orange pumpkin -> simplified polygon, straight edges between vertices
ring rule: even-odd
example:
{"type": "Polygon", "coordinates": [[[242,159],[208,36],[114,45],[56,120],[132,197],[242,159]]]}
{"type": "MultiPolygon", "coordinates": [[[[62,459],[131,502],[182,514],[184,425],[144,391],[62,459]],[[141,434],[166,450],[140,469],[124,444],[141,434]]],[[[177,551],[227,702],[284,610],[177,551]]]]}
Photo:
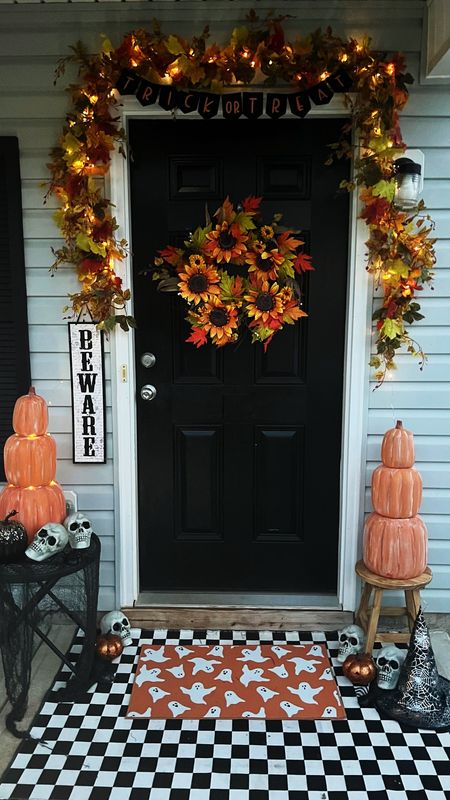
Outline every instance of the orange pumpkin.
{"type": "Polygon", "coordinates": [[[112,660],[120,655],[123,650],[123,644],[120,636],[113,634],[106,634],[97,637],[95,649],[97,654],[104,660],[112,660]]]}
{"type": "Polygon", "coordinates": [[[48,411],[47,404],[44,398],[36,394],[34,387],[30,387],[29,393],[18,398],[15,404],[13,415],[13,428],[16,433],[25,436],[33,434],[37,436],[40,436],[46,433],[48,425],[48,411]]]}
{"type": "Polygon", "coordinates": [[[413,433],[403,428],[402,420],[398,420],[395,427],[387,431],[383,438],[381,453],[381,460],[385,466],[393,468],[409,468],[414,464],[415,456],[413,433]]]}
{"type": "Polygon", "coordinates": [[[16,434],[9,437],[5,444],[4,453],[5,474],[8,482],[19,487],[38,486],[49,484],[54,478],[56,470],[56,442],[49,434],[33,437],[23,436],[16,434]]]}
{"type": "Polygon", "coordinates": [[[372,478],[372,504],[377,513],[386,517],[397,518],[411,518],[418,513],[422,497],[422,479],[419,473],[413,468],[392,468],[381,465],[375,469],[372,478]]]}
{"type": "Polygon", "coordinates": [[[377,668],[373,658],[369,653],[358,653],[347,656],[343,664],[343,674],[350,680],[353,685],[362,686],[368,685],[375,679],[377,672],[377,668]]]}
{"type": "Polygon", "coordinates": [[[17,509],[17,515],[16,519],[24,525],[30,542],[41,526],[49,522],[63,523],[66,515],[66,507],[64,495],[60,486],[56,481],[52,481],[50,485],[22,488],[11,485],[4,488],[0,496],[0,519],[6,516],[12,508],[17,509]]]}
{"type": "Polygon", "coordinates": [[[428,547],[427,528],[419,516],[408,518],[395,519],[379,515],[373,512],[367,517],[364,528],[363,551],[363,559],[366,566],[374,573],[387,578],[396,579],[407,579],[415,577],[423,573],[427,565],[428,547]]]}

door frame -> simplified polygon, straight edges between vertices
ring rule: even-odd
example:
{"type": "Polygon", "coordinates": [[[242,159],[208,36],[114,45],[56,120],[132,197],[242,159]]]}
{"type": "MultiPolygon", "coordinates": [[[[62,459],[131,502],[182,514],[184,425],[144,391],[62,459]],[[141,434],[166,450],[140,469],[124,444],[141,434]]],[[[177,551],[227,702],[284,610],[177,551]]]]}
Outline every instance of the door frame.
{"type": "MultiPolygon", "coordinates": [[[[356,562],[364,515],[366,442],[369,381],[369,359],[371,336],[372,282],[364,268],[366,225],[358,216],[360,206],[356,191],[350,197],[346,327],[345,335],[340,482],[340,508],[338,574],[338,604],[343,611],[352,611],[356,608],[357,583],[354,567],[356,562]]],[[[117,326],[111,341],[111,369],[114,469],[114,505],[116,564],[116,597],[118,606],[135,606],[139,591],[138,502],[135,343],[133,331],[126,333],[117,326]]],[[[115,151],[112,155],[110,172],[106,182],[106,194],[110,198],[118,225],[117,237],[126,239],[131,249],[131,203],[128,161],[115,151]]],[[[167,119],[168,113],[153,105],[145,109],[138,106],[135,97],[123,97],[119,124],[127,130],[128,119],[167,119]]],[[[329,105],[313,108],[308,115],[309,119],[350,115],[341,95],[335,95],[329,105]]],[[[115,266],[126,287],[132,287],[131,257],[115,266]]],[[[187,116],[179,115],[184,121],[201,117],[195,112],[187,116]]],[[[131,300],[129,312],[134,313],[131,300]]],[[[213,119],[204,124],[215,124],[213,119]]]]}

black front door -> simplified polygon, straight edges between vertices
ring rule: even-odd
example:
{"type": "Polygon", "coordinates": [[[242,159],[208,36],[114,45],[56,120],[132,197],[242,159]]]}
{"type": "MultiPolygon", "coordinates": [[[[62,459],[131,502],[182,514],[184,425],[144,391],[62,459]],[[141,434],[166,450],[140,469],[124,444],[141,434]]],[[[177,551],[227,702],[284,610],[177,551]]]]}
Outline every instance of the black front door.
{"type": "Polygon", "coordinates": [[[137,120],[130,122],[132,235],[136,336],[140,551],[140,590],[284,592],[332,592],[336,590],[338,542],[342,387],[346,293],[348,198],[338,191],[339,182],[347,175],[347,165],[325,166],[327,144],[337,139],[344,120],[169,120],[137,120]],[[180,244],[196,226],[205,224],[205,202],[212,214],[228,194],[235,203],[250,194],[263,196],[262,212],[267,222],[277,210],[286,225],[300,231],[316,266],[304,283],[305,309],[310,316],[276,334],[265,355],[261,346],[246,340],[217,349],[209,344],[199,349],[184,342],[190,330],[184,320],[186,306],[179,296],[158,293],[154,282],[140,274],[167,243],[180,244]],[[140,398],[142,385],[153,384],[158,392],[151,402],[140,398]],[[150,352],[157,358],[153,368],[141,364],[142,354],[150,352]]]}

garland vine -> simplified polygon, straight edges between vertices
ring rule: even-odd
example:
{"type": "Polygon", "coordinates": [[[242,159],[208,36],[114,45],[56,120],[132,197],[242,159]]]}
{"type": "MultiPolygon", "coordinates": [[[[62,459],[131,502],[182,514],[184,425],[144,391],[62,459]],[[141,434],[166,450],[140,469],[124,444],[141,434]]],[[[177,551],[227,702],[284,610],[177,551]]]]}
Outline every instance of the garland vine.
{"type": "Polygon", "coordinates": [[[283,27],[284,16],[260,18],[251,10],[242,26],[234,28],[226,44],[210,43],[208,27],[189,40],[173,34],[164,35],[158,22],[154,20],[152,30],[136,30],[127,34],[117,48],[104,36],[100,53],[91,55],[80,42],[72,47],[72,54],[58,62],[55,81],[64,73],[68,61],[78,64],[78,81],[67,88],[72,102],[57,146],[51,151],[49,191],[61,204],[54,216],[65,243],[54,251],[53,270],[66,263],[75,264],[82,289],[70,297],[70,310],[75,316],[87,307],[101,330],[112,331],[118,323],[125,331],[136,322],[125,310],[131,295],[114,268],[129,255],[127,242],[116,237],[117,226],[109,199],[105,198],[95,176],[107,175],[113,149],[124,153],[125,133],[118,121],[119,96],[115,86],[123,70],[131,70],[152,83],[184,89],[221,93],[231,88],[260,85],[292,87],[305,91],[325,80],[335,71],[344,68],[352,80],[352,91],[344,99],[352,114],[339,142],[331,144],[330,164],[334,158],[354,158],[353,181],[343,182],[340,188],[359,189],[362,208],[360,215],[368,225],[367,268],[382,291],[381,303],[374,313],[376,353],[371,360],[379,384],[394,365],[395,354],[401,346],[424,362],[424,353],[405,327],[422,318],[416,296],[432,280],[435,260],[433,224],[421,200],[416,211],[402,212],[393,205],[395,188],[394,161],[406,151],[399,124],[399,113],[408,100],[408,86],[413,80],[400,53],[389,55],[371,50],[369,38],[361,41],[335,36],[329,27],[287,42],[283,27]],[[354,125],[359,137],[357,156],[347,138],[354,125]]]}

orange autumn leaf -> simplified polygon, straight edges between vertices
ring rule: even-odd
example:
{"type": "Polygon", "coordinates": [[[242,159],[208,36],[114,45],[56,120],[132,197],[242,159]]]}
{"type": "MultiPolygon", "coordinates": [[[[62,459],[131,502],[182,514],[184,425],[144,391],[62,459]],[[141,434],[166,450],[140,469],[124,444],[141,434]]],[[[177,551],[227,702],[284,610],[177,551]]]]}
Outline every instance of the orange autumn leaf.
{"type": "Polygon", "coordinates": [[[225,221],[231,223],[235,217],[235,214],[232,203],[230,201],[229,196],[227,196],[224,201],[222,205],[215,213],[213,217],[217,217],[218,221],[222,223],[225,221]]]}
{"type": "Polygon", "coordinates": [[[259,208],[260,204],[262,200],[262,197],[258,197],[251,195],[247,197],[242,201],[243,210],[247,213],[255,213],[259,208]]]}
{"type": "Polygon", "coordinates": [[[304,244],[303,241],[292,236],[291,237],[292,231],[283,231],[277,238],[278,245],[281,251],[287,250],[294,251],[298,247],[304,244]]]}
{"type": "Polygon", "coordinates": [[[315,270],[311,263],[311,256],[306,254],[302,253],[296,256],[296,258],[293,264],[295,270],[298,273],[315,270]]]}
{"type": "Polygon", "coordinates": [[[176,266],[180,259],[181,251],[177,248],[171,245],[169,245],[163,249],[159,251],[160,255],[165,261],[174,266],[176,266]]]}
{"type": "Polygon", "coordinates": [[[197,327],[193,329],[191,335],[184,341],[192,343],[198,348],[207,343],[207,336],[205,330],[197,327]]]}

